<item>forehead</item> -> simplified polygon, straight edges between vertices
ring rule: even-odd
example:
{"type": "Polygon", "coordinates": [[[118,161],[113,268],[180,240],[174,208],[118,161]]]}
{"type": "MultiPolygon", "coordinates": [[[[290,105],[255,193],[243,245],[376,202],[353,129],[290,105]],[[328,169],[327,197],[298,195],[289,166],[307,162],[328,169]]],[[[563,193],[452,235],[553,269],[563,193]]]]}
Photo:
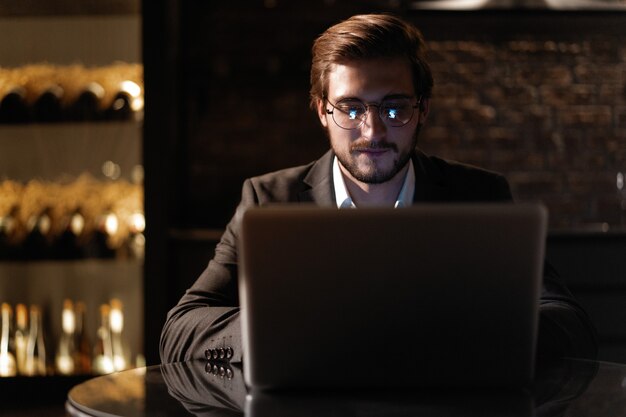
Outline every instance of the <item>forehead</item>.
{"type": "Polygon", "coordinates": [[[414,94],[414,87],[411,66],[408,60],[404,58],[387,58],[385,59],[359,60],[333,64],[328,74],[327,94],[330,100],[351,97],[368,101],[373,100],[379,100],[386,96],[394,94],[402,94],[410,96],[414,94]]]}

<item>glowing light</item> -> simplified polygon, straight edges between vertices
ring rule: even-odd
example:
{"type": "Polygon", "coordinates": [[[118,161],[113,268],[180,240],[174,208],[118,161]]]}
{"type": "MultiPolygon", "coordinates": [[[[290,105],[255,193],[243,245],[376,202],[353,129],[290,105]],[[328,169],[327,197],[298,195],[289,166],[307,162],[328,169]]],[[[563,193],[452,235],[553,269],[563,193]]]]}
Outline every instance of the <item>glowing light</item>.
{"type": "Polygon", "coordinates": [[[119,227],[119,223],[118,219],[116,215],[112,213],[109,213],[106,217],[104,223],[104,228],[107,234],[109,235],[113,235],[117,232],[119,227]]]}

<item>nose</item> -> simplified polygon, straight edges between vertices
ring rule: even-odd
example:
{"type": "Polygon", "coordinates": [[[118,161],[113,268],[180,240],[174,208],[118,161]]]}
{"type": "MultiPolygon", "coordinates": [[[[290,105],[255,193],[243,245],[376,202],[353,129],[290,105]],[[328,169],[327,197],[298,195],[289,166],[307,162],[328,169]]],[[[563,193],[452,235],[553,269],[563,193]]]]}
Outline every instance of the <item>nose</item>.
{"type": "Polygon", "coordinates": [[[361,128],[361,133],[364,138],[370,141],[376,141],[381,139],[385,137],[387,128],[383,120],[381,119],[379,111],[379,107],[375,105],[369,105],[365,120],[361,128]]]}

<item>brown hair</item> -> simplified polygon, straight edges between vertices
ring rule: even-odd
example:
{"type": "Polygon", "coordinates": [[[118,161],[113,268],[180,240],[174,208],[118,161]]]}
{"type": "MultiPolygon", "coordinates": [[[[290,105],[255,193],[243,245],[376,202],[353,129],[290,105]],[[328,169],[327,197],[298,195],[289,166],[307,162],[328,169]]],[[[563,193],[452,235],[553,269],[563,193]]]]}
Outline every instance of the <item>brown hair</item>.
{"type": "Polygon", "coordinates": [[[430,98],[433,84],[432,74],[426,59],[426,45],[421,33],[416,27],[395,16],[384,14],[355,15],[354,16],[329,28],[315,40],[312,49],[312,56],[310,100],[311,108],[316,109],[317,101],[324,98],[327,92],[327,78],[333,64],[354,60],[358,60],[389,57],[406,57],[411,65],[416,95],[430,98]]]}

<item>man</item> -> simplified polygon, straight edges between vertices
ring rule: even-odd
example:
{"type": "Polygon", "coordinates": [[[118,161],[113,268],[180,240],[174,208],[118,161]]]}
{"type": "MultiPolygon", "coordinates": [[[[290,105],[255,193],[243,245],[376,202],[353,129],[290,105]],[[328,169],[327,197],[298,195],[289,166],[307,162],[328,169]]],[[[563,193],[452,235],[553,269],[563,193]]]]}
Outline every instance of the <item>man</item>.
{"type": "MultiPolygon", "coordinates": [[[[249,179],[244,182],[241,201],[221,240],[208,267],[168,315],[161,339],[161,358],[164,363],[204,357],[206,351],[215,358],[236,362],[241,361],[241,340],[237,285],[237,243],[242,213],[251,206],[279,202],[313,202],[321,206],[335,206],[339,208],[373,206],[401,207],[421,202],[504,201],[512,199],[506,180],[498,174],[427,155],[416,148],[420,129],[428,117],[433,79],[425,57],[425,45],[419,30],[399,19],[388,15],[358,15],[330,28],[314,42],[311,75],[311,105],[328,135],[331,149],[318,160],[307,165],[291,168],[249,179]]],[[[594,330],[583,310],[577,305],[551,268],[546,266],[540,313],[539,357],[594,356],[596,351],[594,330]]]]}

